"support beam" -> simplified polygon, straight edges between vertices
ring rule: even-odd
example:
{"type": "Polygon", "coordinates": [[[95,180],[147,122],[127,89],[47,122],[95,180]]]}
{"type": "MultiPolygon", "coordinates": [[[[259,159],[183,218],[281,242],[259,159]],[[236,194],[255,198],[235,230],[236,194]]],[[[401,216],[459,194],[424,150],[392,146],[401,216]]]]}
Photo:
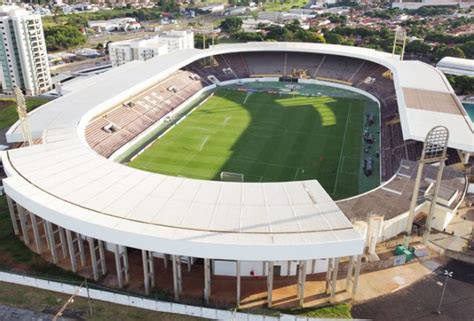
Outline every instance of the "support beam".
{"type": "Polygon", "coordinates": [[[150,251],[142,250],[143,272],[144,270],[144,284],[146,296],[150,293],[150,288],[155,286],[155,282],[154,263],[153,253],[150,251]]]}
{"type": "Polygon", "coordinates": [[[300,307],[303,307],[304,303],[304,299],[305,295],[304,296],[305,291],[306,271],[306,260],[302,260],[299,262],[298,271],[298,293],[299,303],[300,307]]]}
{"type": "Polygon", "coordinates": [[[424,163],[419,161],[417,165],[417,175],[415,181],[414,191],[412,195],[406,227],[405,232],[405,236],[403,246],[407,249],[409,245],[411,240],[411,235],[413,223],[415,215],[415,210],[418,203],[418,192],[420,188],[422,173],[423,173],[424,163]]]}
{"type": "Polygon", "coordinates": [[[60,246],[62,251],[63,257],[63,258],[67,258],[68,252],[66,239],[64,229],[61,227],[57,226],[57,230],[55,231],[59,234],[60,246]]]}
{"type": "Polygon", "coordinates": [[[180,285],[181,283],[181,270],[180,266],[181,264],[179,256],[175,255],[171,255],[172,261],[173,277],[174,293],[174,297],[176,301],[180,299],[179,298],[181,293],[182,286],[180,285]]]}
{"type": "Polygon", "coordinates": [[[48,221],[45,220],[44,222],[48,240],[49,245],[53,262],[55,264],[59,263],[58,262],[57,247],[53,230],[52,223],[48,221]]]}
{"type": "Polygon", "coordinates": [[[79,255],[82,268],[83,267],[86,265],[86,256],[85,252],[83,239],[81,235],[82,234],[76,233],[76,240],[78,247],[79,255]]]}
{"type": "Polygon", "coordinates": [[[237,287],[237,291],[236,295],[237,301],[236,307],[240,307],[241,291],[241,263],[240,261],[236,261],[236,269],[237,287]]]}
{"type": "Polygon", "coordinates": [[[126,247],[122,247],[116,244],[114,247],[114,254],[116,267],[117,279],[118,285],[120,289],[123,288],[124,284],[128,283],[129,279],[128,268],[129,270],[128,261],[127,249],[126,247]]]}
{"type": "Polygon", "coordinates": [[[332,274],[331,289],[331,293],[330,298],[333,299],[334,299],[335,295],[336,295],[337,285],[338,269],[339,265],[339,258],[334,258],[334,265],[332,274]]]}
{"type": "Polygon", "coordinates": [[[273,285],[274,263],[273,261],[269,261],[267,265],[268,268],[267,273],[267,293],[268,307],[272,307],[272,299],[273,285]]]}
{"type": "Polygon", "coordinates": [[[328,258],[328,266],[326,276],[326,281],[325,292],[326,294],[330,293],[329,288],[330,290],[331,281],[331,277],[333,269],[333,260],[332,258],[328,258]]]}
{"type": "Polygon", "coordinates": [[[347,271],[346,284],[346,291],[348,291],[351,289],[353,282],[353,277],[355,266],[354,262],[356,258],[357,257],[351,256],[349,258],[347,271]]]}
{"type": "Polygon", "coordinates": [[[20,233],[20,232],[17,219],[16,205],[12,199],[7,195],[6,194],[6,198],[8,206],[14,232],[15,235],[19,235],[20,233]]]}
{"type": "Polygon", "coordinates": [[[192,261],[192,257],[188,256],[187,266],[188,268],[188,272],[191,272],[192,261]]]}
{"type": "Polygon", "coordinates": [[[67,242],[68,244],[69,254],[71,265],[72,272],[76,273],[77,271],[77,262],[75,249],[71,231],[66,229],[65,231],[66,235],[67,242]]]}
{"type": "Polygon", "coordinates": [[[91,261],[93,273],[93,277],[95,281],[98,281],[100,276],[106,274],[106,268],[104,248],[103,241],[94,239],[89,237],[88,240],[91,258],[91,261]]]}
{"type": "Polygon", "coordinates": [[[206,258],[204,260],[204,298],[207,304],[209,304],[211,292],[211,264],[210,259],[206,258]]]}
{"type": "Polygon", "coordinates": [[[36,215],[32,214],[34,213],[29,212],[30,220],[33,232],[35,243],[36,251],[39,255],[40,254],[42,253],[41,238],[39,233],[38,224],[39,224],[36,218],[36,215]]]}
{"type": "Polygon", "coordinates": [[[20,223],[21,229],[22,234],[24,243],[27,245],[30,243],[29,235],[28,233],[29,231],[26,218],[25,209],[18,204],[17,205],[18,215],[20,223]]]}
{"type": "Polygon", "coordinates": [[[428,243],[434,217],[434,216],[436,209],[437,200],[441,183],[442,177],[443,172],[445,164],[445,160],[439,162],[436,180],[434,188],[433,194],[431,197],[431,202],[429,211],[428,215],[426,219],[425,227],[422,240],[422,243],[426,245],[428,243]]]}
{"type": "Polygon", "coordinates": [[[354,299],[357,292],[361,267],[362,255],[358,255],[356,258],[355,266],[355,270],[353,279],[352,290],[352,296],[354,299]]]}

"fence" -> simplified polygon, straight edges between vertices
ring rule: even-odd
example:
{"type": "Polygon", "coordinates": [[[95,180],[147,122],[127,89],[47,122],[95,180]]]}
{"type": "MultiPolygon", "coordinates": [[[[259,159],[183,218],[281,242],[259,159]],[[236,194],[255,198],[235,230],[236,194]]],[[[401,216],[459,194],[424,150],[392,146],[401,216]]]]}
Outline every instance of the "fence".
{"type": "MultiPolygon", "coordinates": [[[[0,282],[5,282],[47,290],[87,298],[123,305],[159,312],[171,313],[205,318],[210,319],[244,321],[304,321],[325,320],[327,319],[321,319],[291,315],[281,314],[277,316],[272,316],[252,314],[240,312],[208,308],[176,303],[172,302],[158,301],[125,294],[115,293],[103,290],[82,288],[79,286],[36,278],[5,272],[0,272],[0,282]]],[[[337,319],[329,319],[333,321],[337,319]]]]}

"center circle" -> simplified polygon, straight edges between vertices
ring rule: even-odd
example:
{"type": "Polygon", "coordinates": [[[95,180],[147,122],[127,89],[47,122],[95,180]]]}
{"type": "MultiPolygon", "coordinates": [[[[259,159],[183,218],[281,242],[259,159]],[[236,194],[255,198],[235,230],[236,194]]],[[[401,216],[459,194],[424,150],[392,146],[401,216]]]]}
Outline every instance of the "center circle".
{"type": "Polygon", "coordinates": [[[265,121],[264,122],[260,122],[257,124],[253,124],[248,127],[246,131],[248,134],[257,137],[269,138],[274,137],[278,137],[282,136],[287,132],[287,128],[275,122],[271,122],[265,121]]]}

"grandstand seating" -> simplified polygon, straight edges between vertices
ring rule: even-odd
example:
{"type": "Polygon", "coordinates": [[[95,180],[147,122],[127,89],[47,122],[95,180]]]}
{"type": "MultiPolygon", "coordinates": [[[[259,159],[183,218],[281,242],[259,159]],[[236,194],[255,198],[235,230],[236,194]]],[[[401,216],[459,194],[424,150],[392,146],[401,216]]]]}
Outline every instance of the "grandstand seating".
{"type": "MultiPolygon", "coordinates": [[[[214,56],[195,61],[156,85],[133,98],[130,102],[109,111],[89,124],[86,130],[87,142],[100,154],[108,158],[115,151],[173,110],[202,88],[212,83],[208,77],[212,75],[220,81],[261,76],[293,76],[295,71],[303,72],[307,78],[314,78],[349,84],[375,96],[381,102],[381,147],[380,156],[382,168],[382,180],[387,180],[397,171],[403,158],[414,161],[420,157],[423,143],[410,140],[404,140],[399,119],[395,88],[387,68],[372,62],[349,57],[306,53],[280,52],[243,52],[214,56]],[[113,133],[108,133],[102,128],[110,124],[116,129],[113,133]]],[[[450,150],[449,162],[455,162],[460,159],[456,151],[450,150]]]]}
{"type": "Polygon", "coordinates": [[[89,145],[97,152],[105,157],[109,157],[116,151],[173,110],[205,86],[205,84],[199,79],[193,79],[193,73],[186,71],[179,71],[163,81],[123,104],[110,110],[94,120],[86,127],[86,139],[89,145]],[[104,129],[104,128],[112,123],[114,129],[111,133],[104,129]]]}

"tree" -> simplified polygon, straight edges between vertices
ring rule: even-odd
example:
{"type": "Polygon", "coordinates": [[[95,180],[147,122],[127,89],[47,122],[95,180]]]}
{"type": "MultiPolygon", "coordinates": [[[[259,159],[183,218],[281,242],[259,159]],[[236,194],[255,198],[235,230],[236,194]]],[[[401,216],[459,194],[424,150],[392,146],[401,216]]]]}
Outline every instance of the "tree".
{"type": "Polygon", "coordinates": [[[444,57],[448,57],[465,58],[465,57],[464,53],[462,49],[456,46],[454,47],[449,47],[445,45],[440,45],[437,49],[435,53],[436,59],[440,59],[444,57]]]}
{"type": "Polygon", "coordinates": [[[44,30],[45,37],[47,49],[53,51],[58,50],[62,50],[77,46],[86,43],[86,38],[80,31],[77,26],[69,25],[65,25],[46,27],[44,30]]]}
{"type": "Polygon", "coordinates": [[[327,43],[334,44],[342,44],[344,41],[344,37],[338,34],[330,32],[326,32],[325,34],[324,32],[324,37],[327,43]]]}
{"type": "Polygon", "coordinates": [[[241,28],[243,23],[242,19],[238,17],[229,17],[227,18],[226,18],[221,22],[220,27],[222,31],[230,34],[238,32],[241,28]]]}
{"type": "Polygon", "coordinates": [[[462,49],[464,53],[466,58],[470,59],[474,59],[474,41],[469,41],[462,45],[461,44],[461,49],[462,49]]]}
{"type": "Polygon", "coordinates": [[[406,52],[408,52],[420,54],[426,54],[430,52],[431,51],[431,47],[423,42],[419,40],[414,40],[406,45],[406,52]]]}
{"type": "Polygon", "coordinates": [[[474,77],[464,76],[462,76],[448,75],[447,78],[454,90],[458,93],[462,95],[469,94],[473,94],[474,92],[474,77]]]}

